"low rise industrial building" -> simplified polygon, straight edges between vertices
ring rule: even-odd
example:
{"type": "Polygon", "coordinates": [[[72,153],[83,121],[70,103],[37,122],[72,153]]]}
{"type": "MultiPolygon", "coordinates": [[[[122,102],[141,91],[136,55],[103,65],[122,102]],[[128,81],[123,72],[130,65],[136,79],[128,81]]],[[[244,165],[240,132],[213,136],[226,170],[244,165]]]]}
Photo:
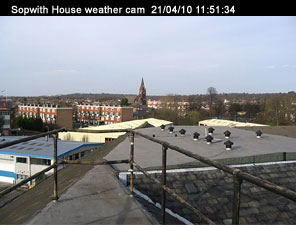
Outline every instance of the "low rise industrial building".
{"type": "MultiPolygon", "coordinates": [[[[9,147],[1,148],[0,151],[0,181],[4,182],[13,183],[17,183],[23,179],[33,175],[38,172],[53,164],[53,138],[40,138],[33,140],[17,144],[9,147]]],[[[58,138],[58,158],[63,159],[75,160],[80,158],[84,156],[87,152],[92,150],[105,143],[89,143],[83,142],[63,141],[58,138]]],[[[0,143],[10,142],[19,139],[24,138],[24,136],[6,136],[1,138],[0,139],[0,143]]]]}
{"type": "Polygon", "coordinates": [[[162,124],[167,125],[171,125],[172,123],[173,122],[152,118],[148,118],[150,119],[134,120],[125,122],[106,125],[96,126],[91,126],[84,128],[79,129],[78,132],[70,132],[60,133],[59,136],[62,140],[83,141],[106,143],[107,143],[112,141],[120,136],[124,135],[127,132],[111,132],[115,130],[120,130],[135,129],[147,127],[158,127],[162,125],[162,124]]]}

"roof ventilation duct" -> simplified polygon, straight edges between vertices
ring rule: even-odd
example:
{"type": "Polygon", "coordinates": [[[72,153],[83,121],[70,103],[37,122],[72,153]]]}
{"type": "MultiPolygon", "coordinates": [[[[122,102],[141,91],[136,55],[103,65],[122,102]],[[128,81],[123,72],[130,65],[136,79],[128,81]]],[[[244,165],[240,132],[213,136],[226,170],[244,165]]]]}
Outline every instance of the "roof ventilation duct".
{"type": "Polygon", "coordinates": [[[224,132],[224,134],[226,139],[230,138],[231,132],[227,130],[224,132]]]}
{"type": "Polygon", "coordinates": [[[205,138],[207,142],[207,144],[211,144],[213,139],[214,138],[210,135],[206,136],[205,138]]]}
{"type": "Polygon", "coordinates": [[[193,135],[193,140],[196,141],[199,139],[200,134],[197,132],[196,131],[193,135]]]}
{"type": "Polygon", "coordinates": [[[174,127],[170,127],[168,128],[169,132],[169,133],[173,133],[174,127]]]}
{"type": "Polygon", "coordinates": [[[211,127],[209,128],[208,129],[209,135],[212,135],[215,129],[211,127]]]}
{"type": "Polygon", "coordinates": [[[186,130],[185,129],[181,129],[179,132],[180,134],[184,136],[186,132],[186,130]]]}
{"type": "Polygon", "coordinates": [[[261,138],[261,136],[263,133],[259,130],[257,131],[256,132],[257,138],[261,138]]]}
{"type": "Polygon", "coordinates": [[[164,132],[165,126],[163,123],[160,127],[162,132],[163,130],[164,132]]]}
{"type": "Polygon", "coordinates": [[[224,143],[226,147],[226,150],[231,150],[233,143],[232,141],[228,140],[225,142],[224,143]]]}

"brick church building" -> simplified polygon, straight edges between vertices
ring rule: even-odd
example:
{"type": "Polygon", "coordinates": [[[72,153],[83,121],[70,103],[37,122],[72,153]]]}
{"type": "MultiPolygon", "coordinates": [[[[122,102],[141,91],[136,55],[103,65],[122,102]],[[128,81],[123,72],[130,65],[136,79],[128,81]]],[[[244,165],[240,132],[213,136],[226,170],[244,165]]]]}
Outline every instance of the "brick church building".
{"type": "Polygon", "coordinates": [[[140,105],[145,105],[146,107],[146,89],[145,87],[143,78],[142,77],[141,85],[139,91],[139,95],[135,98],[134,103],[140,105]]]}

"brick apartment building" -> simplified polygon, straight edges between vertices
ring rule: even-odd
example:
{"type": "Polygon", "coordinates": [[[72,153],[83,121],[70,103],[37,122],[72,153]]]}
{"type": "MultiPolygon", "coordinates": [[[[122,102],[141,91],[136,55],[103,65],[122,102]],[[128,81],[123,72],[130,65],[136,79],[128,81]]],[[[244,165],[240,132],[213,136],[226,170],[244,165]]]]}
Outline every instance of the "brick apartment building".
{"type": "Polygon", "coordinates": [[[81,104],[76,106],[76,119],[78,122],[82,122],[87,123],[93,125],[98,125],[102,123],[107,124],[111,124],[118,123],[126,121],[133,120],[133,109],[132,107],[128,107],[104,105],[93,105],[81,104]]]}
{"type": "Polygon", "coordinates": [[[0,100],[0,127],[0,135],[11,135],[11,129],[12,129],[14,125],[15,113],[13,105],[12,107],[12,102],[4,100],[0,100]]]}
{"type": "Polygon", "coordinates": [[[23,104],[18,106],[18,114],[23,116],[30,117],[40,117],[42,120],[44,124],[49,124],[56,125],[59,127],[64,127],[68,129],[72,129],[73,125],[73,108],[67,107],[68,108],[63,108],[57,105],[53,105],[47,104],[43,105],[33,104],[23,104]]]}

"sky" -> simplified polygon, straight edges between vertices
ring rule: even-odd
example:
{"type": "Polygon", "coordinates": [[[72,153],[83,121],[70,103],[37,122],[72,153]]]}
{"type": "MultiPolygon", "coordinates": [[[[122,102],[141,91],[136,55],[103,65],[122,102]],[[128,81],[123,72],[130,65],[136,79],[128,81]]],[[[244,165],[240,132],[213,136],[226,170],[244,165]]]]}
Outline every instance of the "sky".
{"type": "Polygon", "coordinates": [[[0,91],[0,95],[17,96],[27,96],[50,95],[77,93],[100,93],[137,94],[143,77],[148,95],[188,94],[205,94],[208,87],[215,87],[219,93],[268,93],[296,91],[296,17],[0,17],[0,91]]]}

